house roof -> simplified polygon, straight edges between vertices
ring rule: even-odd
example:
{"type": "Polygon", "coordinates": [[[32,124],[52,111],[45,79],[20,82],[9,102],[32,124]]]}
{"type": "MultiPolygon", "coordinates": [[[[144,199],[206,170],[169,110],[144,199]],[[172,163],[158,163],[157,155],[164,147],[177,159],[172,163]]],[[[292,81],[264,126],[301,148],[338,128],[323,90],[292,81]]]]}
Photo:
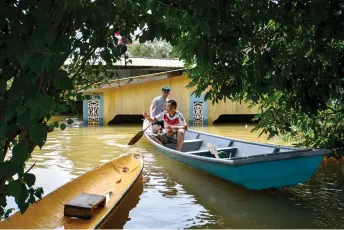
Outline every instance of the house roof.
{"type": "Polygon", "coordinates": [[[176,70],[168,71],[151,74],[136,76],[134,77],[124,78],[113,80],[108,84],[103,84],[105,85],[98,86],[92,89],[86,90],[89,91],[98,91],[102,89],[112,88],[115,87],[131,84],[135,84],[152,81],[165,79],[168,78],[180,76],[184,73],[185,69],[178,69],[176,70]]]}
{"type": "MultiPolygon", "coordinates": [[[[126,59],[127,65],[125,65],[125,58],[120,58],[122,59],[113,64],[114,67],[119,67],[123,66],[132,67],[155,67],[176,68],[184,68],[184,64],[183,62],[178,60],[179,59],[167,59],[147,58],[130,58],[126,59]],[[130,63],[129,59],[130,60],[132,61],[130,63]]],[[[105,65],[105,61],[100,58],[98,59],[90,62],[94,65],[96,65],[100,62],[102,62],[104,66],[105,65]]],[[[64,64],[71,64],[72,60],[71,59],[67,59],[64,64]]]]}
{"type": "MultiPolygon", "coordinates": [[[[152,67],[173,67],[173,68],[177,67],[182,68],[184,67],[184,63],[183,62],[178,60],[179,59],[167,59],[147,58],[128,58],[127,62],[127,66],[133,66],[152,67]],[[131,60],[131,64],[130,61],[128,64],[128,60],[131,60]]],[[[124,58],[121,58],[121,61],[118,61],[113,65],[118,66],[125,66],[125,62],[124,58]]]]}

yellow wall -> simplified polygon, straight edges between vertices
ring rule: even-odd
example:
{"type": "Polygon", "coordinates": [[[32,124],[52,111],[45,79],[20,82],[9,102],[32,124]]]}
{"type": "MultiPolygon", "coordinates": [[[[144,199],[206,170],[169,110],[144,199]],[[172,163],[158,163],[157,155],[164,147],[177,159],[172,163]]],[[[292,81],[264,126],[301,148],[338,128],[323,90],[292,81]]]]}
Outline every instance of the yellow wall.
{"type": "MultiPolygon", "coordinates": [[[[104,124],[106,124],[117,115],[134,115],[142,114],[144,110],[148,110],[153,99],[157,96],[161,95],[161,88],[166,85],[171,88],[171,92],[169,98],[177,100],[178,108],[176,109],[183,113],[186,119],[189,120],[189,98],[192,91],[191,89],[187,89],[186,86],[189,81],[184,74],[182,76],[159,80],[135,84],[130,84],[123,86],[105,89],[101,89],[93,92],[104,92],[104,124]]],[[[211,123],[215,120],[222,114],[257,114],[257,108],[253,109],[249,109],[244,105],[227,101],[225,104],[222,100],[219,104],[212,105],[210,100],[208,103],[208,122],[211,123]]]]}

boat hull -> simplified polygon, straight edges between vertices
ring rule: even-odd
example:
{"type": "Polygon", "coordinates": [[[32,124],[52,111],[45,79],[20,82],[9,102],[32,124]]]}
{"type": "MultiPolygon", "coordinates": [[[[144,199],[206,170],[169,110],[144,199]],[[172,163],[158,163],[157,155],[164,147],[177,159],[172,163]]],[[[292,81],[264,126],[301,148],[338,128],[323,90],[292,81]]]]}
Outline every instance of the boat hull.
{"type": "Polygon", "coordinates": [[[27,211],[22,216],[19,211],[12,216],[7,220],[0,221],[0,228],[22,229],[26,228],[47,229],[57,228],[72,229],[92,229],[100,227],[111,213],[119,206],[122,200],[140,176],[143,168],[143,163],[142,154],[138,153],[132,153],[115,159],[96,168],[67,183],[46,196],[29,207],[27,211]],[[101,195],[106,195],[106,204],[104,208],[96,209],[94,216],[88,220],[77,218],[73,218],[64,216],[64,205],[82,192],[87,193],[101,195]]]}
{"type": "Polygon", "coordinates": [[[159,151],[167,155],[173,159],[185,164],[197,170],[208,174],[242,186],[248,188],[246,189],[259,190],[269,188],[279,188],[285,186],[294,186],[310,179],[317,169],[322,159],[322,156],[305,157],[280,161],[272,161],[236,166],[232,166],[205,161],[198,159],[189,158],[158,148],[159,151]]]}
{"type": "MultiPolygon", "coordinates": [[[[253,190],[260,190],[270,188],[278,188],[286,186],[293,186],[308,181],[316,171],[324,155],[330,152],[327,150],[319,150],[277,146],[231,139],[192,130],[187,131],[185,135],[185,140],[193,139],[194,143],[199,143],[196,150],[185,150],[187,147],[179,151],[159,144],[151,138],[151,133],[148,129],[145,134],[146,138],[161,152],[178,161],[192,168],[205,173],[253,190]],[[220,147],[231,148],[237,151],[237,157],[229,157],[226,159],[218,159],[213,156],[205,156],[206,150],[206,144],[212,142],[220,147]],[[276,153],[274,152],[277,148],[282,150],[276,153]],[[256,152],[261,150],[261,154],[256,152]],[[197,152],[203,152],[203,155],[197,152]]],[[[143,128],[147,126],[144,122],[143,128]]]]}

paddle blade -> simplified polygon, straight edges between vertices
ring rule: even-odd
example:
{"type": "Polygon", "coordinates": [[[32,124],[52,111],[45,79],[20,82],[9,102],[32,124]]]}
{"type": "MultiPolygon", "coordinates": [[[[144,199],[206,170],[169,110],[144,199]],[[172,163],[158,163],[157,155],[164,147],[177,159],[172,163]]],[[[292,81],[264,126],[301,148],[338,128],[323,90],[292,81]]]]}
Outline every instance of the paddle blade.
{"type": "Polygon", "coordinates": [[[139,132],[129,141],[128,145],[133,145],[140,140],[144,133],[143,129],[142,131],[139,132]]]}
{"type": "Polygon", "coordinates": [[[208,143],[208,149],[210,150],[211,154],[212,154],[217,158],[219,158],[218,153],[216,149],[212,144],[208,143]]]}

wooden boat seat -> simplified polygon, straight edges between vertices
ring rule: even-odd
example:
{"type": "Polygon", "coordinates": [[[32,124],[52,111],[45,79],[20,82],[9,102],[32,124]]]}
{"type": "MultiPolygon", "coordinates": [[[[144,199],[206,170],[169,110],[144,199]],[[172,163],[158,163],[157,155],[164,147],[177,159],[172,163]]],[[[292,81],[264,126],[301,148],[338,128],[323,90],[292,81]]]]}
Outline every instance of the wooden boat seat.
{"type": "Polygon", "coordinates": [[[76,217],[86,219],[90,219],[93,217],[95,209],[98,207],[102,207],[101,208],[105,207],[106,201],[106,196],[93,194],[85,193],[81,193],[81,194],[70,201],[64,206],[64,215],[70,217],[76,217]]]}
{"type": "MultiPolygon", "coordinates": [[[[199,150],[203,142],[203,140],[197,139],[187,139],[189,140],[184,140],[181,150],[181,152],[185,152],[194,151],[199,150]]],[[[166,144],[165,146],[172,149],[176,149],[176,144],[166,144]]]]}

